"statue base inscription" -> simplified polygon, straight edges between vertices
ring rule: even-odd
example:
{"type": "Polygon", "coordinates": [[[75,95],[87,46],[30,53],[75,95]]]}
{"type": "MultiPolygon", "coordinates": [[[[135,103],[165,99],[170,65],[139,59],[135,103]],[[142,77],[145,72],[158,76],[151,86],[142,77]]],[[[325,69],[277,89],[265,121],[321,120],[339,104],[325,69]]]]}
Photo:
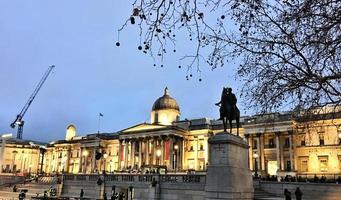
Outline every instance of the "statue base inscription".
{"type": "Polygon", "coordinates": [[[217,134],[209,139],[209,164],[207,170],[205,193],[205,199],[208,200],[247,199],[253,199],[253,192],[254,192],[251,172],[248,166],[248,145],[241,137],[230,134],[226,132],[222,132],[217,134]]]}

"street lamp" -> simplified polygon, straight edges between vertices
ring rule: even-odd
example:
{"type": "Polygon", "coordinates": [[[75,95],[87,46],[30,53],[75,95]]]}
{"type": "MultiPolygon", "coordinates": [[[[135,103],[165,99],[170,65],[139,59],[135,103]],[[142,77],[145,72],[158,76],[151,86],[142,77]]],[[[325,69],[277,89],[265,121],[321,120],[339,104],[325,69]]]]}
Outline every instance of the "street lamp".
{"type": "Polygon", "coordinates": [[[160,149],[157,149],[156,153],[158,160],[158,165],[160,165],[160,159],[161,153],[162,153],[160,149]]]}
{"type": "Polygon", "coordinates": [[[254,153],[253,156],[255,163],[255,176],[257,179],[258,175],[257,171],[258,169],[257,162],[258,154],[256,153],[254,153]]]}
{"type": "Polygon", "coordinates": [[[176,172],[177,164],[177,155],[178,155],[177,151],[179,147],[176,143],[174,146],[175,153],[174,151],[174,155],[173,168],[173,170],[174,168],[176,172]]]}

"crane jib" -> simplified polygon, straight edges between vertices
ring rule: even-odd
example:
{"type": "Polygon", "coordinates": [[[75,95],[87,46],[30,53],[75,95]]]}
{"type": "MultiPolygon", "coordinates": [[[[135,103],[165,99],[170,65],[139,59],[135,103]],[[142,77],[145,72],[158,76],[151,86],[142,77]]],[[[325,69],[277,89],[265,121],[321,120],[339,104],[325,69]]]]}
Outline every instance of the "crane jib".
{"type": "Polygon", "coordinates": [[[13,128],[15,128],[17,124],[18,125],[18,129],[17,136],[18,139],[22,139],[23,129],[24,121],[22,120],[25,114],[28,109],[39,91],[49,75],[54,67],[56,67],[53,65],[48,67],[47,71],[46,71],[41,79],[33,92],[24,106],[21,111],[17,116],[14,122],[9,125],[13,128]]]}

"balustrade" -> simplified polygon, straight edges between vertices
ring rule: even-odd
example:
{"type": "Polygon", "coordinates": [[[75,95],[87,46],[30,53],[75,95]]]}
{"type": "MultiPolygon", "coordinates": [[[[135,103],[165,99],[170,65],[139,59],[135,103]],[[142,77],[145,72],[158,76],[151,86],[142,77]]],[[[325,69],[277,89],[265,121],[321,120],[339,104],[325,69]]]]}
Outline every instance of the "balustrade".
{"type": "Polygon", "coordinates": [[[112,175],[64,175],[64,181],[97,181],[99,177],[105,176],[104,177],[105,181],[120,182],[152,182],[153,180],[154,179],[158,181],[162,184],[163,183],[185,183],[193,184],[202,183],[204,184],[206,180],[206,175],[177,175],[173,174],[161,175],[153,175],[121,174],[116,174],[112,175]]]}

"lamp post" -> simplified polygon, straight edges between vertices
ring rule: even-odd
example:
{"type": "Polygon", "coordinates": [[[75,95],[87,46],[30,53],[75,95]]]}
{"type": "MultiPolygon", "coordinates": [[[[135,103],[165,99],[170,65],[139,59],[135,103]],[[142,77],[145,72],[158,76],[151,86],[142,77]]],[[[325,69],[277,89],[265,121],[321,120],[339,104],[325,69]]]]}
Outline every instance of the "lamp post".
{"type": "Polygon", "coordinates": [[[158,149],[156,150],[157,160],[157,164],[160,165],[160,159],[161,153],[162,153],[160,149],[158,149]]]}
{"type": "Polygon", "coordinates": [[[176,143],[174,146],[174,151],[175,149],[174,154],[174,162],[173,160],[174,164],[173,162],[173,168],[175,171],[176,173],[177,165],[177,161],[178,149],[179,147],[176,143]]]}
{"type": "Polygon", "coordinates": [[[257,161],[258,155],[257,153],[254,153],[253,156],[255,163],[255,176],[257,179],[258,175],[257,171],[258,169],[258,165],[257,161]]]}

